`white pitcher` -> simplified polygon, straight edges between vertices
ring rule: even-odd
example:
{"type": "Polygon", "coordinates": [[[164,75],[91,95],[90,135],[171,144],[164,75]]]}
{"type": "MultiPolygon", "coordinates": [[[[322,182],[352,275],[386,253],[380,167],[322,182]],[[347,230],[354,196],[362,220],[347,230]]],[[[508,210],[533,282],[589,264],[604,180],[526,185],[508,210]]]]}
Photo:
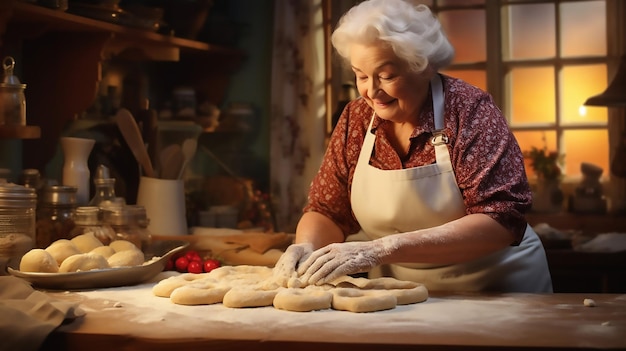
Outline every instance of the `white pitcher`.
{"type": "Polygon", "coordinates": [[[60,141],[64,157],[62,180],[62,184],[64,185],[77,187],[76,202],[78,206],[83,206],[88,204],[90,197],[90,172],[88,166],[88,159],[96,140],[83,138],[69,137],[62,137],[60,141]]]}

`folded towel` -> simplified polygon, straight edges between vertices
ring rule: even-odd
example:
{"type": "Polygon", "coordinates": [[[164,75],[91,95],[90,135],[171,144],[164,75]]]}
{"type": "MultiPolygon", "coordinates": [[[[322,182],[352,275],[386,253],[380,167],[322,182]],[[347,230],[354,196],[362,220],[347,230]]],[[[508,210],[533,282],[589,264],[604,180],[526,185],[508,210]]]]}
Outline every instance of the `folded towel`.
{"type": "Polygon", "coordinates": [[[78,303],[72,303],[55,300],[44,293],[33,289],[29,283],[19,278],[10,276],[0,276],[0,324],[0,351],[8,350],[37,351],[48,335],[65,320],[79,317],[86,314],[78,307],[78,303]]]}

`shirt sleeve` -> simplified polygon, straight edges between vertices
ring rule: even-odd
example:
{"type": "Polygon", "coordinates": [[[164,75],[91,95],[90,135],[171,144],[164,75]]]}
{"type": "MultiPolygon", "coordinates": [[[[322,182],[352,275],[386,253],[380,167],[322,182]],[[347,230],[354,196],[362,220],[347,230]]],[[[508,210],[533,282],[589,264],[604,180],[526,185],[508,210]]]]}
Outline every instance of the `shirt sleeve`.
{"type": "Polygon", "coordinates": [[[490,95],[477,89],[468,88],[466,92],[467,96],[457,96],[447,101],[462,101],[455,106],[452,104],[448,106],[453,114],[457,114],[458,125],[451,127],[456,129],[456,136],[452,146],[452,157],[456,178],[464,199],[468,214],[481,213],[488,215],[512,232],[517,237],[513,245],[517,245],[521,241],[527,224],[524,215],[531,205],[532,196],[526,175],[523,156],[515,137],[510,130],[503,114],[493,101],[490,95]]]}

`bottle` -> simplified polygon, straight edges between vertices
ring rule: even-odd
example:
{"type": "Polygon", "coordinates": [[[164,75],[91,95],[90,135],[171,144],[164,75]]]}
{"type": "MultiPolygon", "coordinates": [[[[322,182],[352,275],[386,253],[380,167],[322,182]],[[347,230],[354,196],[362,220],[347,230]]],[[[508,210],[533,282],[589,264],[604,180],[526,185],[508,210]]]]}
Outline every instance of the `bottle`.
{"type": "Polygon", "coordinates": [[[113,205],[116,201],[115,186],[115,178],[110,177],[109,169],[103,165],[99,165],[97,169],[93,180],[95,189],[93,197],[88,204],[88,206],[93,206],[103,208],[109,207],[113,205]]]}
{"type": "Polygon", "coordinates": [[[111,241],[115,240],[115,233],[111,227],[103,223],[102,219],[101,210],[100,208],[93,206],[82,206],[76,208],[74,218],[75,227],[70,234],[70,238],[71,238],[88,233],[93,233],[95,237],[99,239],[104,245],[109,245],[111,241]]]}
{"type": "Polygon", "coordinates": [[[13,268],[18,268],[21,257],[27,252],[34,247],[36,234],[35,226],[37,199],[34,189],[11,183],[1,178],[0,186],[0,275],[5,274],[7,265],[13,268]]]}
{"type": "Polygon", "coordinates": [[[47,247],[53,242],[60,239],[70,239],[70,232],[74,227],[74,222],[73,218],[76,207],[76,197],[77,187],[58,185],[45,186],[42,192],[39,201],[36,213],[36,247],[43,249],[47,247]]]}

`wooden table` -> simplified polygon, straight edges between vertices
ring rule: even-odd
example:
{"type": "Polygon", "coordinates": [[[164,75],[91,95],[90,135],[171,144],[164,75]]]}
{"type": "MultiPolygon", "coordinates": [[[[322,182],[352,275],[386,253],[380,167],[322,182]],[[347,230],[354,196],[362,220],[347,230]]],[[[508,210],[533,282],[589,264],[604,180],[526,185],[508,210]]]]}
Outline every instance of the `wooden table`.
{"type": "Polygon", "coordinates": [[[282,311],[270,307],[239,309],[229,309],[220,304],[205,306],[183,306],[172,304],[169,299],[152,296],[151,289],[154,283],[147,283],[138,286],[73,292],[46,292],[59,300],[80,302],[87,315],[59,327],[43,344],[42,350],[147,350],[151,351],[168,350],[299,350],[526,350],[530,349],[553,350],[590,350],[603,349],[626,350],[626,295],[618,294],[450,294],[433,294],[426,302],[405,306],[399,306],[393,310],[361,314],[330,310],[303,313],[282,311]],[[595,308],[583,305],[583,299],[593,299],[596,303],[595,308]]]}

